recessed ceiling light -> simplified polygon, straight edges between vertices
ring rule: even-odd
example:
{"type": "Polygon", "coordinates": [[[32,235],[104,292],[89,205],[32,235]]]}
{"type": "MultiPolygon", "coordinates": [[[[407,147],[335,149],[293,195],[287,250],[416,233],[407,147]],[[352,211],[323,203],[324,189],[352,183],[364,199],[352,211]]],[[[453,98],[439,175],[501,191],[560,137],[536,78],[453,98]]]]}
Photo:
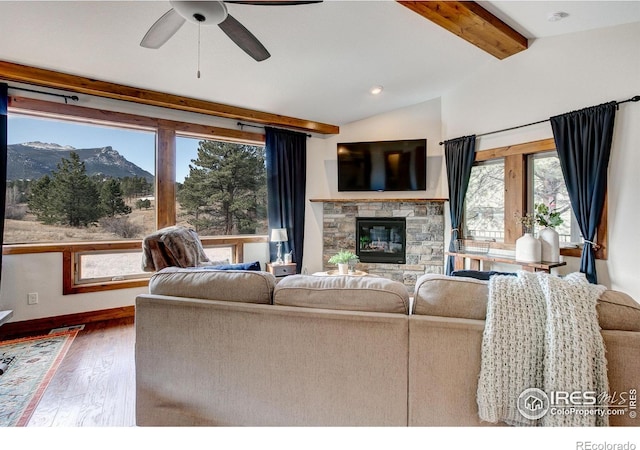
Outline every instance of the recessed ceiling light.
{"type": "Polygon", "coordinates": [[[375,86],[371,88],[370,92],[372,95],[376,95],[380,94],[383,90],[383,86],[375,86]]]}
{"type": "Polygon", "coordinates": [[[569,16],[569,14],[565,12],[560,11],[558,12],[551,13],[547,16],[547,20],[550,22],[556,22],[561,20],[569,16]]]}

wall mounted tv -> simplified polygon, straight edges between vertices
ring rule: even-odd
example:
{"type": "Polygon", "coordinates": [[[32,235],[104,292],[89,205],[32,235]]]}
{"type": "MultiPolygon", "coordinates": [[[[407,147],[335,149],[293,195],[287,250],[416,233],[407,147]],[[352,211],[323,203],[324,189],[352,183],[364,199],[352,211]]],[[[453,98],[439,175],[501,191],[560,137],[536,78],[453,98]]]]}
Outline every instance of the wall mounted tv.
{"type": "Polygon", "coordinates": [[[407,191],[426,190],[426,139],[347,143],[337,143],[338,179],[338,191],[407,191]]]}

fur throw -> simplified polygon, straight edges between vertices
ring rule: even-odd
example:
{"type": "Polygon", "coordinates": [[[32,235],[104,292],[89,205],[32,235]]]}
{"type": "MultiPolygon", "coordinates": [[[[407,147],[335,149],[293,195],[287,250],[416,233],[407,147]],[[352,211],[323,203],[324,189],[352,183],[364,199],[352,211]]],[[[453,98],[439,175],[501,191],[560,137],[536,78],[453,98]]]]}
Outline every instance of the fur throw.
{"type": "Polygon", "coordinates": [[[166,267],[194,267],[209,264],[211,263],[205,253],[197,233],[192,229],[180,226],[173,226],[161,229],[145,237],[142,244],[143,248],[142,270],[149,272],[158,271],[166,267]]]}

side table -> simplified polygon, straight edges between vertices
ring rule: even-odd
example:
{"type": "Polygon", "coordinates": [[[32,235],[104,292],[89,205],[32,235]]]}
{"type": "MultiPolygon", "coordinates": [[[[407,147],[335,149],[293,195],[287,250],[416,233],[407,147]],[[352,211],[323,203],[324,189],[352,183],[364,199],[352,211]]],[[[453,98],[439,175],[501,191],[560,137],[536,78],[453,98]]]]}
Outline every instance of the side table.
{"type": "Polygon", "coordinates": [[[277,278],[286,276],[296,274],[296,263],[289,263],[277,264],[272,262],[266,264],[267,271],[272,274],[277,278]]]}

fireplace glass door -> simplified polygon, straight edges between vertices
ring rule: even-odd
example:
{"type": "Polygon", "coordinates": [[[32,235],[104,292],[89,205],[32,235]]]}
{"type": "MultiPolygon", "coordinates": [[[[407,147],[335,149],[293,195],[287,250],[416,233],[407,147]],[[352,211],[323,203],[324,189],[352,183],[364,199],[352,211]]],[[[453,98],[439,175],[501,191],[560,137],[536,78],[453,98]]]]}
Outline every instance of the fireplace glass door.
{"type": "Polygon", "coordinates": [[[356,217],[356,253],[362,263],[381,263],[406,264],[406,220],[403,218],[378,218],[356,217]]]}

